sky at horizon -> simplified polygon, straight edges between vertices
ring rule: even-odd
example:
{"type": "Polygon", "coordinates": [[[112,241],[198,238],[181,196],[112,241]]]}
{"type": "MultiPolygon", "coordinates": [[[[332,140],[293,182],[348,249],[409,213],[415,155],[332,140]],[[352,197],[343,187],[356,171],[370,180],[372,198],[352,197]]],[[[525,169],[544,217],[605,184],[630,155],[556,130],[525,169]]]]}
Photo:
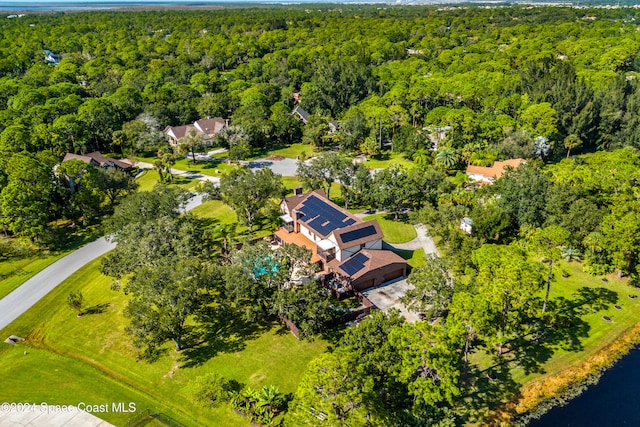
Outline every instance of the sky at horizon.
{"type": "MultiPolygon", "coordinates": [[[[269,1],[270,0],[0,0],[0,6],[10,6],[20,4],[36,5],[45,4],[79,4],[112,3],[218,3],[227,2],[240,3],[244,2],[251,3],[257,3],[269,1]]],[[[292,2],[308,1],[317,3],[326,2],[325,0],[276,0],[279,2],[287,1],[292,2]]],[[[338,3],[342,1],[332,0],[328,2],[338,3]]]]}

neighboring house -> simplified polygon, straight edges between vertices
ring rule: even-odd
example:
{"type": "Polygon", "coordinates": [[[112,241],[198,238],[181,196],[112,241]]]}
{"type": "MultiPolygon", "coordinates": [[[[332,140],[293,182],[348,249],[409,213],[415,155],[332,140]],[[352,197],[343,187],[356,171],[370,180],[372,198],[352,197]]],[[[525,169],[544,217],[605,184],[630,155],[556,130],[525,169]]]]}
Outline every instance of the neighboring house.
{"type": "Polygon", "coordinates": [[[88,164],[98,167],[109,168],[113,168],[120,169],[126,171],[130,171],[134,166],[127,161],[109,158],[104,157],[100,152],[96,151],[83,155],[78,155],[71,153],[67,153],[61,162],[65,162],[71,160],[80,160],[88,164]]]}
{"type": "Polygon", "coordinates": [[[162,131],[168,136],[171,144],[176,145],[180,139],[184,137],[188,134],[191,129],[195,130],[195,127],[192,125],[184,125],[180,126],[174,126],[176,127],[168,126],[162,131]]]}
{"type": "Polygon", "coordinates": [[[468,217],[464,217],[461,221],[460,228],[462,230],[469,234],[472,234],[473,223],[472,219],[468,217]]]}
{"type": "Polygon", "coordinates": [[[332,134],[338,131],[340,127],[340,125],[337,121],[333,120],[331,120],[328,122],[329,130],[329,134],[332,134]]]}
{"type": "Polygon", "coordinates": [[[303,194],[301,189],[296,189],[293,196],[285,198],[281,204],[282,220],[283,227],[276,231],[275,236],[281,243],[290,243],[306,247],[312,251],[311,263],[320,263],[325,274],[336,277],[343,283],[347,282],[350,288],[358,291],[376,286],[406,274],[406,261],[392,251],[382,250],[383,234],[376,220],[364,222],[327,199],[323,190],[317,190],[303,194]]]}
{"type": "MultiPolygon", "coordinates": [[[[303,122],[303,124],[307,124],[309,119],[309,115],[300,105],[296,105],[294,109],[291,114],[297,116],[299,120],[303,122]]],[[[328,134],[332,134],[336,132],[340,127],[339,123],[334,120],[330,120],[327,122],[329,129],[328,134]]]]}
{"type": "Polygon", "coordinates": [[[299,105],[296,105],[294,109],[291,114],[294,115],[298,116],[299,120],[300,120],[305,124],[307,124],[309,118],[309,114],[299,105]]]}
{"type": "Polygon", "coordinates": [[[228,121],[220,117],[215,118],[199,119],[194,124],[195,129],[202,134],[205,135],[205,138],[212,138],[223,130],[228,126],[228,121]]]}
{"type": "Polygon", "coordinates": [[[44,50],[44,55],[45,55],[44,59],[45,63],[52,64],[57,64],[61,61],[61,56],[52,52],[49,50],[44,50]]]}
{"type": "Polygon", "coordinates": [[[442,126],[444,127],[439,127],[431,128],[433,127],[426,128],[429,132],[427,135],[431,143],[431,151],[437,151],[440,142],[447,138],[448,132],[452,129],[451,126],[442,126]]]}
{"type": "Polygon", "coordinates": [[[492,184],[495,180],[500,178],[506,171],[508,167],[516,168],[527,161],[519,157],[518,159],[511,159],[500,162],[497,161],[490,167],[475,166],[469,165],[466,172],[470,179],[475,182],[481,184],[492,184]]]}
{"type": "Polygon", "coordinates": [[[205,142],[211,141],[216,135],[228,127],[228,121],[220,117],[200,119],[192,124],[177,126],[167,126],[163,132],[168,136],[169,140],[172,145],[177,145],[180,139],[188,135],[190,131],[194,131],[198,135],[203,136],[205,142]]]}

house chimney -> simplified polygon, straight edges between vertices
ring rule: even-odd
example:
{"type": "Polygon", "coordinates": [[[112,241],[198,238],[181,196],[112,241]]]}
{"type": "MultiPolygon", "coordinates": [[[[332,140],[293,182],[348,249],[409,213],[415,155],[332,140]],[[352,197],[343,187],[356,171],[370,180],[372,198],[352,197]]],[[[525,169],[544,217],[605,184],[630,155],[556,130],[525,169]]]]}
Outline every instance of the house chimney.
{"type": "Polygon", "coordinates": [[[295,187],[293,191],[294,191],[294,195],[301,195],[303,192],[303,188],[301,187],[295,187]]]}

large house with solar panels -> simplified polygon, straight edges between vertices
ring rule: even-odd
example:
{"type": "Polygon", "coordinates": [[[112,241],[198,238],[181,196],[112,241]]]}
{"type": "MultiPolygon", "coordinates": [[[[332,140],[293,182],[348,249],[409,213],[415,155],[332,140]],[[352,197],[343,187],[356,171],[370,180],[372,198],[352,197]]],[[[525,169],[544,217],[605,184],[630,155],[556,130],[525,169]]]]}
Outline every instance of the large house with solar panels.
{"type": "Polygon", "coordinates": [[[383,250],[383,234],[377,221],[363,221],[338,206],[326,198],[325,192],[319,189],[305,194],[299,188],[294,190],[294,195],[284,199],[281,204],[281,218],[283,226],[275,232],[275,236],[281,243],[290,243],[306,247],[312,251],[311,263],[320,263],[324,274],[332,276],[347,284],[349,288],[359,291],[373,287],[406,274],[406,261],[390,250],[383,250]]]}

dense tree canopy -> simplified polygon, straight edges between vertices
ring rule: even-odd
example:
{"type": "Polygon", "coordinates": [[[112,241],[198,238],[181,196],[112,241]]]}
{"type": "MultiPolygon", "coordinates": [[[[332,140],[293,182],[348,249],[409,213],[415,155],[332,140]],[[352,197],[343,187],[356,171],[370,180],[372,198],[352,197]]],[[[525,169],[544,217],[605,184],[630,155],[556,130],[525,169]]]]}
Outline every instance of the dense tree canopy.
{"type": "Polygon", "coordinates": [[[234,209],[239,220],[248,227],[250,234],[253,230],[253,225],[256,219],[261,212],[267,205],[270,199],[280,197],[283,192],[283,185],[280,176],[275,174],[268,168],[260,169],[254,172],[252,170],[240,168],[233,170],[222,178],[220,184],[220,192],[222,200],[234,209]]]}

